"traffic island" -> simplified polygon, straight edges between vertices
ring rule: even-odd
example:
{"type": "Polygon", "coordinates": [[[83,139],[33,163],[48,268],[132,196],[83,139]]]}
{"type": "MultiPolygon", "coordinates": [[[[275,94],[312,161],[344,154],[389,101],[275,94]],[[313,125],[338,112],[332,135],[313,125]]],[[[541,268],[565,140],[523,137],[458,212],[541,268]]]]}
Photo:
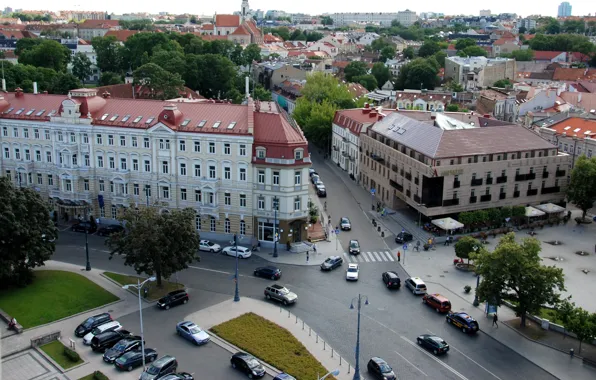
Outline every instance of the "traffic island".
{"type": "MultiPolygon", "coordinates": [[[[162,280],[162,288],[158,287],[156,282],[149,282],[142,288],[147,290],[147,294],[143,294],[144,299],[149,302],[156,301],[172,291],[180,289],[184,289],[184,284],[183,284],[162,280]]],[[[102,275],[116,283],[120,286],[135,284],[145,281],[146,278],[109,272],[103,272],[102,275]]],[[[135,289],[128,289],[136,295],[138,291],[135,289]]]]}

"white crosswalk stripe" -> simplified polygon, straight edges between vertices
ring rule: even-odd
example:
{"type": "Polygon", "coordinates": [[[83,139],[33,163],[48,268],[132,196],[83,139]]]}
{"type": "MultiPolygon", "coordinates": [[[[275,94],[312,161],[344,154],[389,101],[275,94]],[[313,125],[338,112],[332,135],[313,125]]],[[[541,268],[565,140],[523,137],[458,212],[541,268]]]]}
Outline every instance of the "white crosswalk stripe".
{"type": "Polygon", "coordinates": [[[366,252],[362,252],[358,255],[352,255],[347,252],[343,252],[344,260],[348,263],[363,263],[386,262],[395,262],[396,260],[393,255],[390,251],[380,251],[372,252],[368,251],[366,252]]]}
{"type": "Polygon", "coordinates": [[[370,261],[367,254],[369,253],[367,252],[361,252],[361,256],[363,257],[366,262],[370,262],[370,261]]]}
{"type": "Polygon", "coordinates": [[[385,251],[385,255],[389,258],[389,261],[393,261],[391,262],[395,261],[391,253],[392,252],[385,251]]]}
{"type": "Polygon", "coordinates": [[[378,252],[373,252],[374,257],[379,261],[384,261],[384,260],[380,258],[380,256],[376,253],[378,252]]]}

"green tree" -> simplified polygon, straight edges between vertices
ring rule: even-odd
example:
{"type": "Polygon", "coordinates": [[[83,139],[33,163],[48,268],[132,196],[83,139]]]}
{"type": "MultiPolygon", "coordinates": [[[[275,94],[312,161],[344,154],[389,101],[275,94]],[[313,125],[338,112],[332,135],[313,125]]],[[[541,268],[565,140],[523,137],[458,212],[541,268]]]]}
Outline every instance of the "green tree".
{"type": "Polygon", "coordinates": [[[403,66],[402,67],[396,81],[396,88],[401,90],[406,89],[419,89],[423,88],[432,90],[438,82],[437,71],[427,60],[419,58],[403,66]]]}
{"type": "Polygon", "coordinates": [[[273,33],[281,38],[285,41],[291,40],[290,39],[290,32],[288,27],[282,26],[277,28],[276,28],[274,32],[273,33]]]}
{"type": "Polygon", "coordinates": [[[107,86],[116,84],[120,84],[124,83],[123,79],[121,75],[113,72],[105,71],[107,72],[103,72],[100,74],[99,85],[102,86],[107,86]]]}
{"type": "Polygon", "coordinates": [[[525,49],[521,50],[517,50],[512,52],[508,54],[501,54],[502,57],[514,58],[517,61],[532,61],[534,57],[534,50],[530,49],[525,49]]]}
{"type": "Polygon", "coordinates": [[[468,47],[471,46],[476,46],[476,42],[474,39],[470,38],[465,38],[461,39],[458,39],[456,42],[455,47],[457,51],[463,50],[468,47]]]}
{"type": "Polygon", "coordinates": [[[577,306],[574,310],[565,327],[567,330],[575,334],[579,342],[580,342],[578,355],[579,353],[581,356],[582,343],[585,341],[592,342],[596,337],[596,314],[590,313],[582,308],[577,306]]]}
{"type": "Polygon", "coordinates": [[[107,72],[119,73],[122,72],[123,67],[123,50],[118,40],[113,36],[106,37],[96,37],[92,39],[91,43],[96,54],[96,65],[102,73],[107,72]]]}
{"type": "Polygon", "coordinates": [[[242,59],[244,64],[247,65],[252,65],[252,62],[256,61],[257,62],[261,61],[261,48],[256,44],[250,44],[243,50],[242,55],[242,59]]]}
{"type": "Polygon", "coordinates": [[[359,76],[353,77],[353,81],[360,84],[366,88],[367,90],[372,91],[379,87],[377,80],[375,76],[371,74],[366,74],[359,76]]]}
{"type": "Polygon", "coordinates": [[[518,28],[518,32],[520,36],[526,33],[527,32],[527,28],[522,26],[518,28]]]}
{"type": "Polygon", "coordinates": [[[461,57],[475,57],[482,56],[486,57],[488,54],[486,50],[479,46],[475,45],[471,46],[469,46],[462,50],[457,52],[457,55],[461,57]]]}
{"type": "Polygon", "coordinates": [[[372,51],[377,52],[381,52],[384,48],[389,47],[394,47],[394,44],[388,39],[384,37],[380,37],[373,41],[369,46],[369,50],[372,51]]]}
{"type": "Polygon", "coordinates": [[[319,40],[323,38],[324,36],[322,33],[314,31],[306,32],[305,30],[305,34],[307,37],[307,42],[314,42],[319,40]]]}
{"type": "Polygon", "coordinates": [[[587,211],[593,207],[594,202],[596,202],[596,157],[588,158],[582,154],[575,162],[575,164],[571,172],[571,177],[567,192],[567,197],[568,201],[574,204],[580,209],[582,210],[582,219],[586,217],[587,211]]]}
{"type": "Polygon", "coordinates": [[[386,46],[381,50],[380,59],[382,62],[386,62],[388,60],[394,59],[396,54],[396,49],[392,46],[386,46]]]}
{"type": "Polygon", "coordinates": [[[441,50],[441,49],[439,45],[436,41],[428,40],[419,48],[418,55],[420,57],[428,57],[433,55],[439,51],[441,50]]]}
{"type": "Polygon", "coordinates": [[[43,67],[50,68],[58,72],[65,72],[71,57],[71,50],[55,40],[43,40],[42,42],[29,49],[23,51],[19,57],[19,62],[23,64],[39,67],[43,67]]]}
{"type": "Polygon", "coordinates": [[[39,38],[21,38],[23,39],[18,39],[16,43],[16,47],[14,52],[16,56],[20,56],[24,51],[30,50],[40,44],[43,40],[39,38]]]}
{"type": "Polygon", "coordinates": [[[344,72],[344,76],[347,82],[353,82],[355,77],[366,75],[368,71],[368,66],[366,62],[358,61],[352,61],[345,67],[344,72]]]}
{"type": "Polygon", "coordinates": [[[84,53],[78,52],[73,56],[72,61],[72,72],[75,77],[79,78],[80,81],[84,83],[87,78],[92,74],[91,65],[92,65],[91,61],[84,53]]]}
{"type": "Polygon", "coordinates": [[[112,251],[111,256],[116,253],[122,255],[125,259],[125,265],[133,267],[138,274],[144,273],[156,277],[158,287],[162,287],[162,278],[168,278],[173,274],[188,267],[194,260],[199,260],[197,254],[199,247],[199,236],[194,226],[195,220],[195,211],[189,208],[183,209],[177,209],[162,213],[155,207],[150,207],[137,210],[132,208],[126,209],[120,221],[127,226],[127,231],[113,234],[107,239],[106,243],[112,251]]]}
{"type": "Polygon", "coordinates": [[[515,312],[521,319],[521,326],[525,327],[527,313],[537,314],[543,305],[557,305],[560,300],[560,291],[564,291],[564,277],[562,269],[551,266],[542,265],[540,255],[540,242],[534,238],[525,238],[520,245],[515,240],[515,233],[507,233],[499,242],[493,252],[481,250],[471,255],[476,265],[476,272],[480,275],[482,280],[477,290],[477,296],[481,302],[487,301],[494,305],[501,306],[503,298],[513,300],[515,312]]]}
{"type": "Polygon", "coordinates": [[[270,101],[272,100],[272,96],[270,91],[266,90],[264,87],[260,86],[256,86],[253,91],[255,100],[266,101],[270,101]]]}
{"type": "Polygon", "coordinates": [[[383,86],[389,79],[391,75],[389,68],[383,63],[382,62],[378,62],[373,65],[373,66],[371,70],[371,73],[374,77],[375,78],[378,85],[373,88],[373,90],[378,87],[383,86]]]}
{"type": "Polygon", "coordinates": [[[545,31],[549,34],[557,34],[561,32],[561,26],[558,21],[559,20],[553,19],[551,19],[547,25],[545,27],[545,31]]]}
{"type": "Polygon", "coordinates": [[[459,258],[468,260],[468,265],[470,258],[471,254],[481,249],[484,249],[483,245],[476,239],[470,236],[463,236],[455,243],[454,247],[456,256],[459,258]]]}
{"type": "Polygon", "coordinates": [[[457,104],[448,104],[445,110],[448,112],[458,112],[459,110],[459,108],[457,104]]]}
{"type": "Polygon", "coordinates": [[[295,29],[291,34],[290,36],[290,40],[295,41],[306,41],[307,39],[306,35],[299,29],[295,29]]]}
{"type": "Polygon", "coordinates": [[[558,319],[562,322],[564,329],[564,333],[566,337],[567,334],[567,326],[569,325],[570,321],[573,317],[576,310],[575,303],[571,302],[567,299],[565,299],[557,306],[556,311],[556,315],[558,319]]]}
{"type": "Polygon", "coordinates": [[[144,86],[151,90],[150,97],[154,99],[170,99],[179,97],[180,92],[184,85],[184,81],[178,73],[172,73],[153,63],[149,63],[140,67],[133,72],[134,84],[144,86]]]}
{"type": "Polygon", "coordinates": [[[443,51],[441,50],[434,54],[433,56],[436,60],[440,67],[443,68],[445,67],[445,59],[447,58],[447,54],[443,51]]]}
{"type": "Polygon", "coordinates": [[[405,48],[402,53],[404,58],[407,59],[413,59],[415,55],[414,49],[410,46],[410,47],[405,48]]]}
{"type": "Polygon", "coordinates": [[[46,201],[39,193],[30,188],[16,188],[7,177],[3,176],[0,179],[0,286],[4,287],[13,286],[23,286],[31,282],[33,275],[32,268],[44,265],[45,261],[49,260],[55,249],[54,241],[57,236],[57,231],[50,217],[50,210],[46,201]]]}
{"type": "Polygon", "coordinates": [[[184,54],[179,51],[165,50],[157,50],[151,57],[150,62],[155,64],[168,71],[172,73],[177,73],[183,76],[185,75],[186,65],[185,58],[184,54]]]}
{"type": "Polygon", "coordinates": [[[506,79],[502,79],[495,82],[494,81],[493,87],[503,88],[507,88],[512,87],[512,84],[510,80],[506,79]]]}
{"type": "Polygon", "coordinates": [[[70,90],[82,88],[82,84],[77,77],[70,73],[65,73],[60,72],[57,75],[52,84],[51,91],[52,93],[65,95],[69,93],[70,90]]]}
{"type": "Polygon", "coordinates": [[[192,17],[191,15],[190,22],[192,24],[197,24],[197,17],[193,15],[192,17]]]}
{"type": "Polygon", "coordinates": [[[329,16],[323,16],[321,19],[322,26],[323,25],[333,25],[333,19],[329,16]]]}
{"type": "Polygon", "coordinates": [[[236,87],[237,68],[231,60],[223,56],[216,54],[203,54],[201,55],[187,54],[185,58],[186,62],[185,76],[183,78],[187,86],[208,98],[223,98],[229,92],[236,87]]]}

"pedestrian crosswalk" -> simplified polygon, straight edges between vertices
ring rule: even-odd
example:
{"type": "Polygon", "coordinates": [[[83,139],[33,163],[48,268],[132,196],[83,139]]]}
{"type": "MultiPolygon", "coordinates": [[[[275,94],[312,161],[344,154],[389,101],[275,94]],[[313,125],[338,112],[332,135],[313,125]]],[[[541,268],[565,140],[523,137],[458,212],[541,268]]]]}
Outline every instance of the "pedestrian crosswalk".
{"type": "Polygon", "coordinates": [[[383,262],[393,262],[398,260],[392,255],[390,251],[377,251],[375,252],[362,252],[358,255],[353,255],[346,253],[348,252],[343,252],[344,260],[349,263],[360,263],[383,262]]]}

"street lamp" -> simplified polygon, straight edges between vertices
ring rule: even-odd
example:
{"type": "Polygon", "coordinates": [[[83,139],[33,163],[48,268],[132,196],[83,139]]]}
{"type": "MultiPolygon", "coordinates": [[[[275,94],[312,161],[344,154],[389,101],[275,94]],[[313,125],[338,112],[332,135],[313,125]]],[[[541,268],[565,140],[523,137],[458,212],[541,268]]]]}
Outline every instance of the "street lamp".
{"type": "MultiPolygon", "coordinates": [[[[480,275],[478,273],[477,277],[477,281],[475,293],[475,297],[473,303],[473,304],[475,307],[479,306],[478,291],[480,275]]],[[[478,246],[474,245],[473,248],[473,249],[475,253],[478,249],[478,246]]]]}
{"type": "Polygon", "coordinates": [[[239,284],[238,286],[239,278],[239,264],[238,243],[238,235],[234,233],[234,243],[236,258],[235,276],[234,277],[235,283],[235,287],[234,302],[238,302],[240,301],[239,290],[239,284]]]}
{"type": "Polygon", "coordinates": [[[138,291],[139,308],[140,318],[141,344],[143,370],[145,370],[146,363],[145,362],[144,340],[143,323],[142,310],[141,291],[142,287],[148,282],[152,282],[156,280],[156,277],[150,277],[141,283],[139,278],[137,280],[137,284],[131,284],[122,286],[123,289],[128,289],[131,287],[136,288],[138,291]]]}
{"type": "Polygon", "coordinates": [[[368,298],[367,296],[359,294],[358,297],[353,298],[351,302],[350,309],[354,310],[354,301],[357,301],[358,318],[357,327],[357,337],[355,355],[356,362],[354,375],[352,380],[360,380],[360,368],[359,364],[360,346],[360,331],[361,313],[362,301],[364,298],[364,305],[369,305],[368,298]]]}
{"type": "MultiPolygon", "coordinates": [[[[319,380],[323,380],[327,378],[329,376],[338,376],[340,372],[339,369],[334,370],[324,375],[323,377],[319,378],[319,380]]],[[[318,375],[317,376],[318,378],[318,375]]]]}
{"type": "Polygon", "coordinates": [[[277,258],[278,257],[277,244],[278,239],[277,224],[277,212],[279,205],[279,199],[276,195],[273,199],[274,215],[274,227],[273,225],[274,231],[274,246],[273,257],[277,258]]]}
{"type": "MultiPolygon", "coordinates": [[[[421,227],[421,211],[419,208],[418,212],[419,210],[419,221],[418,226],[421,227]]],[[[426,207],[426,205],[424,204],[419,204],[416,206],[421,207],[426,207]]]]}
{"type": "MultiPolygon", "coordinates": [[[[85,227],[85,242],[86,262],[86,271],[91,271],[91,267],[89,254],[88,235],[88,229],[89,228],[85,227]]],[[[79,221],[81,222],[83,221],[79,215],[79,221]]]]}

